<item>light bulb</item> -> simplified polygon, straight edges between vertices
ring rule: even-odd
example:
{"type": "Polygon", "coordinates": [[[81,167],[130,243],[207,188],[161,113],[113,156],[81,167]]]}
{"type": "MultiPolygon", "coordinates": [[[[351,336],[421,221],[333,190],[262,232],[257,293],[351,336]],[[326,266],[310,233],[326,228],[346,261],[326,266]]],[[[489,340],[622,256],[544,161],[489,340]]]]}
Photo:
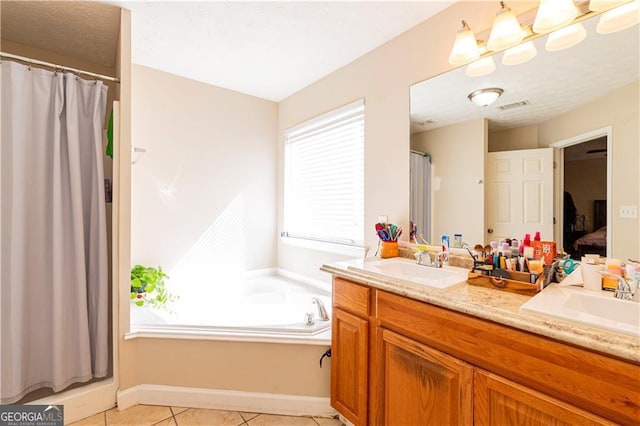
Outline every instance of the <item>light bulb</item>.
{"type": "Polygon", "coordinates": [[[589,10],[596,12],[602,12],[618,6],[628,2],[628,0],[589,0],[589,10]]]}
{"type": "Polygon", "coordinates": [[[571,22],[579,15],[579,11],[572,0],[541,0],[533,25],[533,31],[538,34],[550,32],[560,28],[571,22]]]}
{"type": "Polygon", "coordinates": [[[480,52],[475,35],[465,21],[462,21],[462,29],[457,33],[456,38],[449,57],[449,63],[453,65],[462,65],[473,61],[480,56],[480,52]]]}
{"type": "Polygon", "coordinates": [[[524,43],[506,50],[503,55],[502,62],[505,65],[509,65],[509,66],[521,64],[528,61],[532,59],[537,55],[537,51],[533,43],[531,41],[524,43]]]}
{"type": "Polygon", "coordinates": [[[587,34],[585,28],[580,22],[555,31],[549,34],[545,46],[545,50],[553,52],[563,50],[576,45],[585,39],[587,34]]]}
{"type": "Polygon", "coordinates": [[[509,7],[508,9],[502,1],[501,3],[501,9],[497,14],[494,21],[487,45],[487,48],[492,51],[502,50],[513,46],[519,43],[524,38],[524,34],[516,17],[509,7]]]}
{"type": "Polygon", "coordinates": [[[609,34],[629,28],[640,21],[639,0],[635,0],[631,2],[607,11],[602,14],[596,28],[596,31],[601,34],[609,34]]]}
{"type": "Polygon", "coordinates": [[[469,77],[477,77],[486,75],[492,73],[496,68],[495,62],[491,56],[483,58],[469,64],[466,69],[465,74],[469,77]]]}

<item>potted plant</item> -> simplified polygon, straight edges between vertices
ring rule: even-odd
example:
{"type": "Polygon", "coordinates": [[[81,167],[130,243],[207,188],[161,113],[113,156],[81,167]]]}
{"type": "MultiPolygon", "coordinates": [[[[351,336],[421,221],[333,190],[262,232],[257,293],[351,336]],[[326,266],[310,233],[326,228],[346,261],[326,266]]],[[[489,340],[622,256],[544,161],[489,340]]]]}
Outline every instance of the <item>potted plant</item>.
{"type": "Polygon", "coordinates": [[[156,308],[166,308],[167,303],[176,299],[176,297],[168,292],[166,288],[164,279],[168,277],[159,265],[157,268],[140,265],[135,265],[131,270],[131,299],[134,304],[138,306],[143,306],[147,305],[156,308]]]}

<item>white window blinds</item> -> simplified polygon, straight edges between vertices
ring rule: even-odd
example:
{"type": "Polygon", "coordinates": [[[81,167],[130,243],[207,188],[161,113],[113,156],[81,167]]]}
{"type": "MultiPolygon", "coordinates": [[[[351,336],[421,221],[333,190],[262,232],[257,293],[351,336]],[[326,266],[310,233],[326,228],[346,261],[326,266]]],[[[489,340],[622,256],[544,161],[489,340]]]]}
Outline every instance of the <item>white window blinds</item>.
{"type": "Polygon", "coordinates": [[[284,236],[355,245],[363,245],[364,189],[364,101],[360,100],[306,122],[285,132],[285,157],[284,236]]]}

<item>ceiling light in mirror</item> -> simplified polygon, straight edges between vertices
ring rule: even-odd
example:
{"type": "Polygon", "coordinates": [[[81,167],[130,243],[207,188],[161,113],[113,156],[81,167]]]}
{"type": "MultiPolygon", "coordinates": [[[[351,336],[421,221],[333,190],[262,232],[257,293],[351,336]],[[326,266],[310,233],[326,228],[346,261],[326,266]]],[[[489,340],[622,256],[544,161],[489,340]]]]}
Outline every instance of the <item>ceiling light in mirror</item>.
{"type": "Polygon", "coordinates": [[[491,56],[484,58],[480,59],[468,65],[465,72],[466,76],[471,77],[478,77],[482,76],[487,75],[493,72],[496,68],[495,62],[491,56]]]}
{"type": "Polygon", "coordinates": [[[541,0],[533,25],[533,31],[538,34],[550,32],[560,28],[570,23],[579,15],[579,11],[572,0],[541,0]]]}
{"type": "Polygon", "coordinates": [[[466,22],[463,19],[462,23],[462,27],[458,32],[449,57],[449,63],[453,65],[464,65],[477,59],[481,54],[475,35],[466,22]]]}
{"type": "Polygon", "coordinates": [[[601,34],[609,34],[629,28],[634,25],[638,24],[640,17],[639,7],[640,1],[636,0],[613,9],[609,10],[601,15],[600,19],[596,28],[596,31],[601,34]]]}
{"type": "Polygon", "coordinates": [[[506,7],[504,2],[500,2],[501,8],[494,21],[487,45],[487,48],[492,51],[499,51],[513,46],[522,41],[525,35],[522,31],[518,20],[510,8],[506,7]]]}
{"type": "Polygon", "coordinates": [[[478,106],[485,107],[493,103],[501,96],[504,91],[500,88],[485,88],[474,91],[468,95],[469,100],[478,106]]]}
{"type": "Polygon", "coordinates": [[[584,27],[580,22],[555,31],[549,34],[545,47],[546,50],[552,52],[563,50],[575,46],[586,38],[587,33],[584,27]]]}
{"type": "Polygon", "coordinates": [[[537,50],[534,45],[531,41],[524,43],[506,50],[504,53],[502,60],[502,64],[511,66],[514,65],[518,65],[526,62],[534,58],[537,54],[537,50]]]}

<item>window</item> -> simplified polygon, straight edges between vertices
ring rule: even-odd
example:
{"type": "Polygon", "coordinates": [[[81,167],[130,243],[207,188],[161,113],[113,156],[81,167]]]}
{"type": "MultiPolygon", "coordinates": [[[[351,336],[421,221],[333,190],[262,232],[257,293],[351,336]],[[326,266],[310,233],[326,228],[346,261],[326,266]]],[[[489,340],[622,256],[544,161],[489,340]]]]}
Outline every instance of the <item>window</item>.
{"type": "Polygon", "coordinates": [[[364,212],[364,101],[360,100],[301,124],[285,132],[285,158],[284,229],[282,236],[357,246],[364,246],[363,224],[364,212]]]}

